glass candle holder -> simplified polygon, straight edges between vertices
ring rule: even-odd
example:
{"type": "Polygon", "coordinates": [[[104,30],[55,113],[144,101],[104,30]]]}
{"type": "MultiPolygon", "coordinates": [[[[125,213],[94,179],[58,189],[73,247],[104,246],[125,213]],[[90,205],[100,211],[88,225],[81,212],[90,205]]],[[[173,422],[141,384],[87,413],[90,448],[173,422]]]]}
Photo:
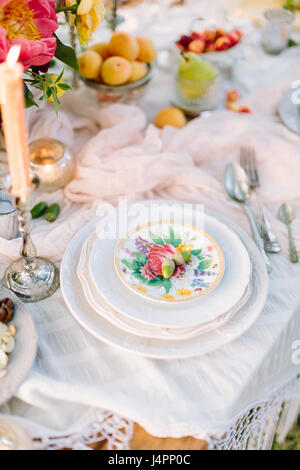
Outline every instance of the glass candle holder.
{"type": "Polygon", "coordinates": [[[194,81],[182,78],[176,74],[174,75],[171,99],[173,105],[180,108],[188,115],[192,117],[199,115],[201,112],[214,109],[217,105],[219,100],[220,84],[220,76],[218,73],[212,80],[202,80],[194,81]]]}
{"type": "Polygon", "coordinates": [[[18,221],[17,212],[15,208],[12,204],[11,200],[4,190],[0,190],[0,237],[9,240],[13,239],[17,237],[19,233],[18,228],[18,221]]]}
{"type": "Polygon", "coordinates": [[[40,183],[38,188],[40,191],[51,192],[64,187],[74,176],[76,168],[76,162],[75,157],[70,148],[58,140],[49,138],[44,138],[33,141],[30,145],[30,150],[31,170],[38,178],[40,183]]]}
{"type": "Polygon", "coordinates": [[[280,54],[283,50],[287,48],[290,35],[292,28],[294,17],[293,13],[285,9],[269,9],[264,13],[265,22],[263,27],[262,36],[262,45],[265,51],[270,54],[280,54]]]}

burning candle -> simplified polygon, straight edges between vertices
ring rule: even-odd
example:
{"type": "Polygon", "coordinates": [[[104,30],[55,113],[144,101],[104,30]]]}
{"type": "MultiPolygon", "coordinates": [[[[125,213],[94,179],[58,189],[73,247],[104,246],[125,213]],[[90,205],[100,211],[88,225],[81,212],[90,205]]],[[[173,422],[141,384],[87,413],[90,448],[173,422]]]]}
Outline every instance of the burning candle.
{"type": "Polygon", "coordinates": [[[30,168],[29,149],[26,128],[25,111],[24,92],[22,76],[23,72],[23,68],[21,64],[17,62],[20,52],[20,45],[15,45],[10,50],[5,61],[0,66],[0,91],[1,113],[5,138],[9,168],[11,179],[11,194],[16,197],[19,197],[24,204],[27,200],[29,195],[33,189],[30,177],[30,168]]]}

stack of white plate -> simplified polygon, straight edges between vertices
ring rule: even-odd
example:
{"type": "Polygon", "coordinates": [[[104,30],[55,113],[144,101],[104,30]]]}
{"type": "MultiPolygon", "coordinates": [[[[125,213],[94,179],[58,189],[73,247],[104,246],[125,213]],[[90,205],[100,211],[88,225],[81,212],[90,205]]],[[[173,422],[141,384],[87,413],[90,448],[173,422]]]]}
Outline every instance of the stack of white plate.
{"type": "MultiPolygon", "coordinates": [[[[191,357],[209,352],[226,344],[244,333],[255,321],[262,309],[267,295],[268,277],[264,263],[255,245],[248,236],[237,227],[229,228],[229,223],[223,217],[210,213],[205,213],[202,218],[196,217],[199,225],[195,224],[195,212],[185,210],[183,219],[182,206],[176,208],[172,205],[172,218],[163,219],[159,213],[156,220],[144,213],[144,218],[128,217],[126,227],[120,227],[118,210],[109,222],[110,230],[103,223],[103,218],[93,220],[74,237],[65,253],[61,269],[61,287],[66,302],[70,310],[79,323],[98,339],[131,352],[149,357],[165,359],[191,357]],[[172,253],[191,252],[191,257],[187,262],[177,267],[172,277],[167,280],[154,271],[160,268],[160,256],[164,257],[165,251],[168,257],[172,253]]],[[[144,207],[150,207],[150,202],[144,207]]]]}

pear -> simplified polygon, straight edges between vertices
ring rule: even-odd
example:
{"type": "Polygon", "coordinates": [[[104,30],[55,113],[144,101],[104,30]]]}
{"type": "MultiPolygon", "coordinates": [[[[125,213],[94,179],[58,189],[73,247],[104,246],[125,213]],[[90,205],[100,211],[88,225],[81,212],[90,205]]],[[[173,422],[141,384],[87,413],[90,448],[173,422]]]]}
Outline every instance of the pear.
{"type": "Polygon", "coordinates": [[[184,97],[190,100],[194,100],[200,98],[208,89],[217,75],[216,71],[213,66],[203,59],[198,55],[191,52],[184,53],[179,65],[178,72],[178,77],[184,80],[178,82],[184,97]]]}
{"type": "Polygon", "coordinates": [[[172,274],[173,275],[175,268],[175,264],[173,260],[169,258],[167,258],[162,264],[162,276],[167,279],[171,278],[172,274]]]}
{"type": "Polygon", "coordinates": [[[191,257],[191,253],[188,251],[184,251],[180,252],[176,252],[173,256],[172,258],[176,265],[181,265],[188,261],[191,257]]]}

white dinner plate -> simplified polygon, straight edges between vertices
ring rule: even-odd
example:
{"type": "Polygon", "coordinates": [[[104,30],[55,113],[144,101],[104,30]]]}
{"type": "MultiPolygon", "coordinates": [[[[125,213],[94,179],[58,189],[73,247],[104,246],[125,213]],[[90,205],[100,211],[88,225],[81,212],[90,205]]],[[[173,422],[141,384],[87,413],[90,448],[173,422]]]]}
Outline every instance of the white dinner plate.
{"type": "MultiPolygon", "coordinates": [[[[247,247],[250,257],[253,262],[253,292],[247,303],[224,325],[218,329],[186,340],[176,340],[170,341],[148,338],[144,338],[130,334],[117,327],[96,312],[86,301],[82,287],[77,275],[77,268],[82,247],[85,241],[95,230],[98,220],[96,219],[88,224],[73,238],[64,254],[60,272],[62,293],[69,310],[80,325],[98,339],[123,350],[147,357],[161,359],[174,359],[192,357],[210,352],[232,341],[248,330],[260,314],[266,299],[268,287],[268,277],[265,265],[258,250],[252,241],[238,226],[231,224],[232,228],[236,231],[247,247]]],[[[221,216],[217,216],[226,223],[231,223],[221,216]]]]}
{"type": "MultiPolygon", "coordinates": [[[[244,294],[249,283],[251,271],[251,264],[248,253],[244,245],[234,231],[214,217],[204,214],[204,230],[211,235],[220,247],[225,260],[225,269],[223,277],[215,289],[198,298],[185,303],[168,304],[155,302],[140,297],[132,293],[120,280],[114,267],[113,261],[116,244],[116,240],[110,239],[96,239],[89,258],[90,275],[100,294],[112,308],[131,319],[145,324],[162,328],[185,328],[198,327],[213,321],[225,313],[230,311],[237,304],[244,294]]],[[[186,215],[186,222],[193,221],[194,214],[192,212],[186,215]]],[[[197,279],[202,283],[202,274],[197,279]]]]}
{"type": "Polygon", "coordinates": [[[186,339],[220,327],[223,324],[243,306],[248,300],[252,291],[252,282],[249,283],[244,294],[237,304],[230,311],[226,312],[213,321],[206,323],[202,323],[201,326],[186,328],[163,328],[151,325],[146,325],[121,314],[106,303],[104,297],[101,296],[90,275],[88,263],[93,245],[98,236],[94,231],[83,244],[77,270],[78,277],[81,283],[86,299],[92,308],[99,314],[118,327],[129,333],[144,337],[170,340],[179,339],[186,339]]]}
{"type": "Polygon", "coordinates": [[[15,313],[11,322],[16,328],[15,347],[11,354],[8,355],[8,364],[6,368],[6,375],[2,378],[0,378],[0,405],[9,400],[14,394],[17,389],[28,373],[32,365],[35,358],[37,342],[37,336],[32,318],[25,306],[12,292],[0,286],[0,299],[8,297],[12,299],[15,305],[15,313]]]}

